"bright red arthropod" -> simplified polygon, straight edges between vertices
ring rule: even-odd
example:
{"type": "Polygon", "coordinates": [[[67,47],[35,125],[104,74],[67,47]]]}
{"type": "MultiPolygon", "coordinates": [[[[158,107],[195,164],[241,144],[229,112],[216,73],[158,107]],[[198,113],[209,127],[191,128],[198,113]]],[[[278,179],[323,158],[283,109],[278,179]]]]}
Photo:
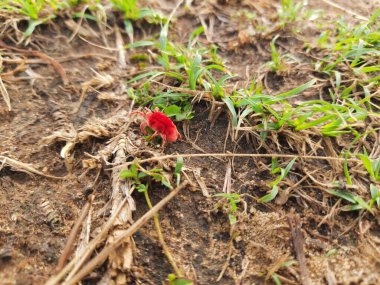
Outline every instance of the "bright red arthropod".
{"type": "Polygon", "coordinates": [[[140,124],[140,130],[145,134],[147,134],[146,129],[147,126],[156,132],[149,138],[149,142],[152,139],[157,136],[161,136],[162,140],[163,140],[162,145],[163,150],[167,142],[175,142],[178,138],[181,143],[182,139],[182,135],[178,132],[177,128],[171,119],[164,114],[165,113],[160,112],[156,107],[153,113],[149,108],[145,108],[145,112],[136,111],[131,113],[131,115],[136,114],[143,116],[146,120],[140,124]]]}

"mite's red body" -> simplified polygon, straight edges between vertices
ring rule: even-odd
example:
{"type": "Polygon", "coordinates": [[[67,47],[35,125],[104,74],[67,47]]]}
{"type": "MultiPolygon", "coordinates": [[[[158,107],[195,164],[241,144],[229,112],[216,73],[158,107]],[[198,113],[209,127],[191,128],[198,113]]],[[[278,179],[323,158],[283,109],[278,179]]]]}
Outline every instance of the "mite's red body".
{"type": "Polygon", "coordinates": [[[174,142],[178,139],[182,142],[182,138],[175,125],[169,117],[168,117],[157,108],[156,108],[153,113],[150,109],[146,108],[146,113],[140,112],[133,112],[130,114],[138,114],[144,117],[147,121],[142,122],[140,126],[141,131],[145,134],[147,134],[146,129],[147,126],[156,132],[150,137],[149,141],[150,140],[157,136],[161,136],[163,141],[162,145],[163,150],[167,142],[174,142]]]}

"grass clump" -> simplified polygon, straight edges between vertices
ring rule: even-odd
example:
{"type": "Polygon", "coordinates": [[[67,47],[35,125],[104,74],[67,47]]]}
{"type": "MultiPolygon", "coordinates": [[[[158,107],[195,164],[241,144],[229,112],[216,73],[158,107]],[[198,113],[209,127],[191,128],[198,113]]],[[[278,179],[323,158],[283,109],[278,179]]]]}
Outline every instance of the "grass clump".
{"type": "Polygon", "coordinates": [[[64,9],[71,8],[77,5],[78,1],[68,0],[4,0],[0,5],[0,12],[3,12],[7,15],[15,16],[17,21],[17,15],[22,17],[18,20],[24,19],[28,21],[28,26],[24,33],[24,37],[29,37],[34,31],[37,26],[42,24],[52,19],[54,19],[59,12],[64,9]]]}
{"type": "Polygon", "coordinates": [[[194,44],[194,39],[203,32],[203,27],[194,31],[190,38],[187,46],[175,44],[168,40],[168,32],[169,22],[167,22],[162,29],[158,40],[154,41],[140,41],[129,44],[128,48],[133,49],[151,47],[150,52],[153,59],[158,65],[156,70],[141,73],[128,81],[127,84],[133,84],[137,82],[144,81],[142,85],[134,91],[137,101],[141,104],[146,104],[150,103],[155,107],[160,107],[169,116],[176,116],[176,120],[188,119],[192,119],[191,100],[198,91],[205,92],[211,96],[219,98],[224,96],[224,85],[228,79],[232,78],[232,75],[227,71],[218,55],[215,47],[208,48],[201,45],[194,44]],[[170,88],[174,85],[180,85],[180,88],[170,88]],[[157,85],[158,82],[158,88],[153,88],[153,84],[157,85]]]}
{"type": "MultiPolygon", "coordinates": [[[[127,82],[134,90],[135,99],[141,104],[150,104],[161,107],[168,116],[175,116],[177,120],[192,118],[193,98],[201,97],[224,102],[229,112],[236,139],[239,129],[250,127],[250,132],[257,133],[263,142],[271,138],[273,133],[281,133],[285,130],[302,133],[306,137],[313,136],[339,138],[346,135],[358,142],[369,135],[366,125],[367,120],[378,120],[378,107],[373,93],[379,84],[379,78],[376,74],[379,70],[377,60],[372,58],[380,53],[376,20],[380,14],[377,10],[369,21],[350,29],[339,28],[334,43],[327,43],[328,37],[322,35],[320,39],[321,52],[327,53],[323,60],[316,63],[316,71],[328,77],[335,84],[327,89],[327,96],[308,100],[296,100],[306,91],[316,90],[325,84],[326,80],[314,78],[286,92],[275,94],[267,94],[260,83],[254,81],[249,88],[232,87],[228,85],[233,76],[218,55],[216,48],[195,44],[195,40],[204,32],[203,27],[196,29],[189,38],[187,45],[180,45],[171,42],[168,37],[170,20],[165,23],[157,39],[140,41],[127,45],[131,49],[149,49],[152,61],[156,64],[155,69],[147,72],[142,72],[127,82]]],[[[338,190],[331,189],[330,194],[337,196],[352,204],[351,209],[364,209],[369,210],[378,198],[373,185],[371,202],[366,202],[357,195],[347,199],[348,194],[340,195],[338,190]]],[[[279,36],[275,36],[269,44],[272,60],[269,65],[273,72],[280,73],[288,68],[276,45],[279,36]]],[[[268,202],[276,198],[279,191],[277,184],[284,179],[294,163],[293,159],[285,168],[281,169],[281,174],[271,185],[271,192],[259,199],[259,202],[268,202]]],[[[295,4],[291,1],[283,1],[284,21],[294,21],[296,13],[304,6],[301,2],[295,4]]],[[[348,183],[353,184],[347,163],[344,168],[348,183]]],[[[338,155],[352,155],[343,147],[338,155]]]]}

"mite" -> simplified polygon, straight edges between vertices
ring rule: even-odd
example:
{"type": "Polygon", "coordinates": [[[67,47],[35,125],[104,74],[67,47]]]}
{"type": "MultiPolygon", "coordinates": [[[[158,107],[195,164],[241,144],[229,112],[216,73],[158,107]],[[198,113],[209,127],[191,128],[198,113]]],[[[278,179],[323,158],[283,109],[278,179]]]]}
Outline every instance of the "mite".
{"type": "Polygon", "coordinates": [[[145,134],[147,134],[146,129],[147,126],[156,132],[149,138],[150,142],[154,137],[159,136],[162,138],[162,147],[163,151],[168,141],[169,142],[175,142],[178,138],[180,142],[182,142],[182,138],[180,133],[178,132],[177,128],[171,119],[164,114],[165,113],[160,112],[158,108],[155,108],[154,112],[147,108],[145,108],[145,113],[137,111],[131,113],[131,115],[137,114],[143,116],[145,120],[140,125],[140,130],[145,134]]]}

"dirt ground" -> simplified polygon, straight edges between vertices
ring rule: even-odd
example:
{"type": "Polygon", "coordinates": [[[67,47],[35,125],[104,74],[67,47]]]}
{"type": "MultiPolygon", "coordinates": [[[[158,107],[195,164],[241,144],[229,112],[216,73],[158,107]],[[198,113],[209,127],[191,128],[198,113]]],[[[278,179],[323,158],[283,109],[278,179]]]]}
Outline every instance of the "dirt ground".
{"type": "MultiPolygon", "coordinates": [[[[54,179],[24,172],[18,167],[0,166],[0,284],[44,284],[53,273],[71,230],[90,192],[95,196],[91,229],[95,234],[109,217],[108,205],[112,190],[110,168],[86,170],[81,162],[102,149],[127,121],[127,115],[108,132],[103,132],[97,137],[91,136],[73,149],[73,160],[65,163],[60,154],[65,142],[57,140],[51,143],[42,140],[61,128],[63,122],[77,130],[95,119],[113,118],[129,109],[132,103],[124,93],[126,80],[138,71],[139,66],[129,61],[124,69],[118,66],[117,51],[106,48],[100,36],[87,37],[79,35],[68,42],[72,32],[64,22],[64,17],[39,27],[32,37],[30,48],[41,51],[58,61],[66,71],[69,82],[65,87],[56,69],[35,57],[3,49],[2,58],[30,60],[24,71],[3,79],[11,99],[12,110],[8,111],[4,102],[0,102],[0,155],[31,165],[43,173],[65,179],[54,179]],[[111,78],[107,84],[89,89],[78,111],[83,84],[93,79],[97,73],[106,74],[111,78]]],[[[334,212],[335,199],[325,200],[321,189],[304,187],[285,202],[259,204],[255,198],[265,195],[269,189],[267,185],[273,178],[268,167],[270,158],[230,158],[200,157],[185,160],[185,168],[193,184],[182,191],[160,211],[160,219],[165,239],[176,260],[195,284],[274,284],[270,274],[276,272],[283,284],[300,284],[299,264],[281,268],[284,261],[297,260],[288,220],[299,215],[308,272],[313,284],[380,284],[380,216],[359,212],[334,212]],[[215,206],[221,200],[211,195],[222,192],[228,169],[231,170],[231,191],[241,194],[242,200],[238,205],[237,222],[231,230],[226,212],[215,206]]],[[[272,23],[264,15],[269,15],[274,6],[252,1],[194,1],[194,11],[179,9],[171,34],[172,41],[183,42],[194,28],[200,25],[200,17],[216,16],[211,41],[220,46],[219,53],[229,68],[239,75],[234,82],[244,85],[248,78],[258,72],[258,68],[270,60],[269,42],[272,36],[246,38],[245,26],[231,16],[243,6],[255,11],[263,23],[272,23]]],[[[235,152],[240,153],[258,153],[258,143],[244,137],[237,144],[229,135],[228,113],[223,111],[212,125],[208,119],[211,103],[202,101],[194,104],[194,117],[191,121],[177,123],[180,133],[187,134],[182,143],[171,144],[164,150],[166,154],[235,152]]],[[[162,251],[151,220],[134,235],[135,249],[132,268],[129,272],[128,284],[162,284],[172,270],[162,251]]],[[[281,76],[268,72],[266,80],[268,91],[275,93],[284,92],[314,77],[307,67],[311,60],[304,56],[305,68],[290,70],[281,76]]],[[[375,1],[336,1],[367,18],[377,5],[375,1]]],[[[278,42],[283,50],[290,51],[302,58],[303,44],[290,32],[278,42]]],[[[139,140],[141,149],[160,154],[160,145],[145,143],[137,123],[132,123],[127,133],[133,139],[139,140]]],[[[310,1],[311,8],[325,11],[325,18],[345,16],[346,20],[356,21],[353,17],[320,1],[310,1]]],[[[133,220],[140,218],[148,209],[143,194],[136,192],[132,194],[136,204],[133,220]]],[[[84,284],[97,284],[108,267],[106,263],[84,279],[84,284]]],[[[170,191],[154,183],[150,193],[153,203],[157,203],[170,191]]],[[[159,26],[152,27],[145,23],[137,31],[137,38],[143,38],[143,34],[157,33],[159,26]]],[[[280,136],[281,152],[291,154],[295,152],[288,141],[280,136]]],[[[306,166],[301,162],[291,171],[290,180],[298,181],[302,176],[296,170],[306,166]]],[[[168,14],[174,5],[170,2],[152,3],[168,14]]],[[[309,27],[300,36],[312,39],[318,34],[314,27],[309,27]]],[[[18,62],[4,62],[5,71],[13,70],[18,62]]],[[[326,162],[317,160],[323,171],[331,171],[331,166],[326,162]]],[[[111,33],[106,35],[111,48],[115,43],[115,35],[111,33]]],[[[87,23],[83,25],[97,32],[98,26],[87,23]]],[[[3,33],[2,40],[13,46],[12,41],[3,33]]],[[[269,147],[277,154],[280,150],[274,145],[269,147]]],[[[123,34],[124,43],[128,43],[128,37],[123,34]]]]}

